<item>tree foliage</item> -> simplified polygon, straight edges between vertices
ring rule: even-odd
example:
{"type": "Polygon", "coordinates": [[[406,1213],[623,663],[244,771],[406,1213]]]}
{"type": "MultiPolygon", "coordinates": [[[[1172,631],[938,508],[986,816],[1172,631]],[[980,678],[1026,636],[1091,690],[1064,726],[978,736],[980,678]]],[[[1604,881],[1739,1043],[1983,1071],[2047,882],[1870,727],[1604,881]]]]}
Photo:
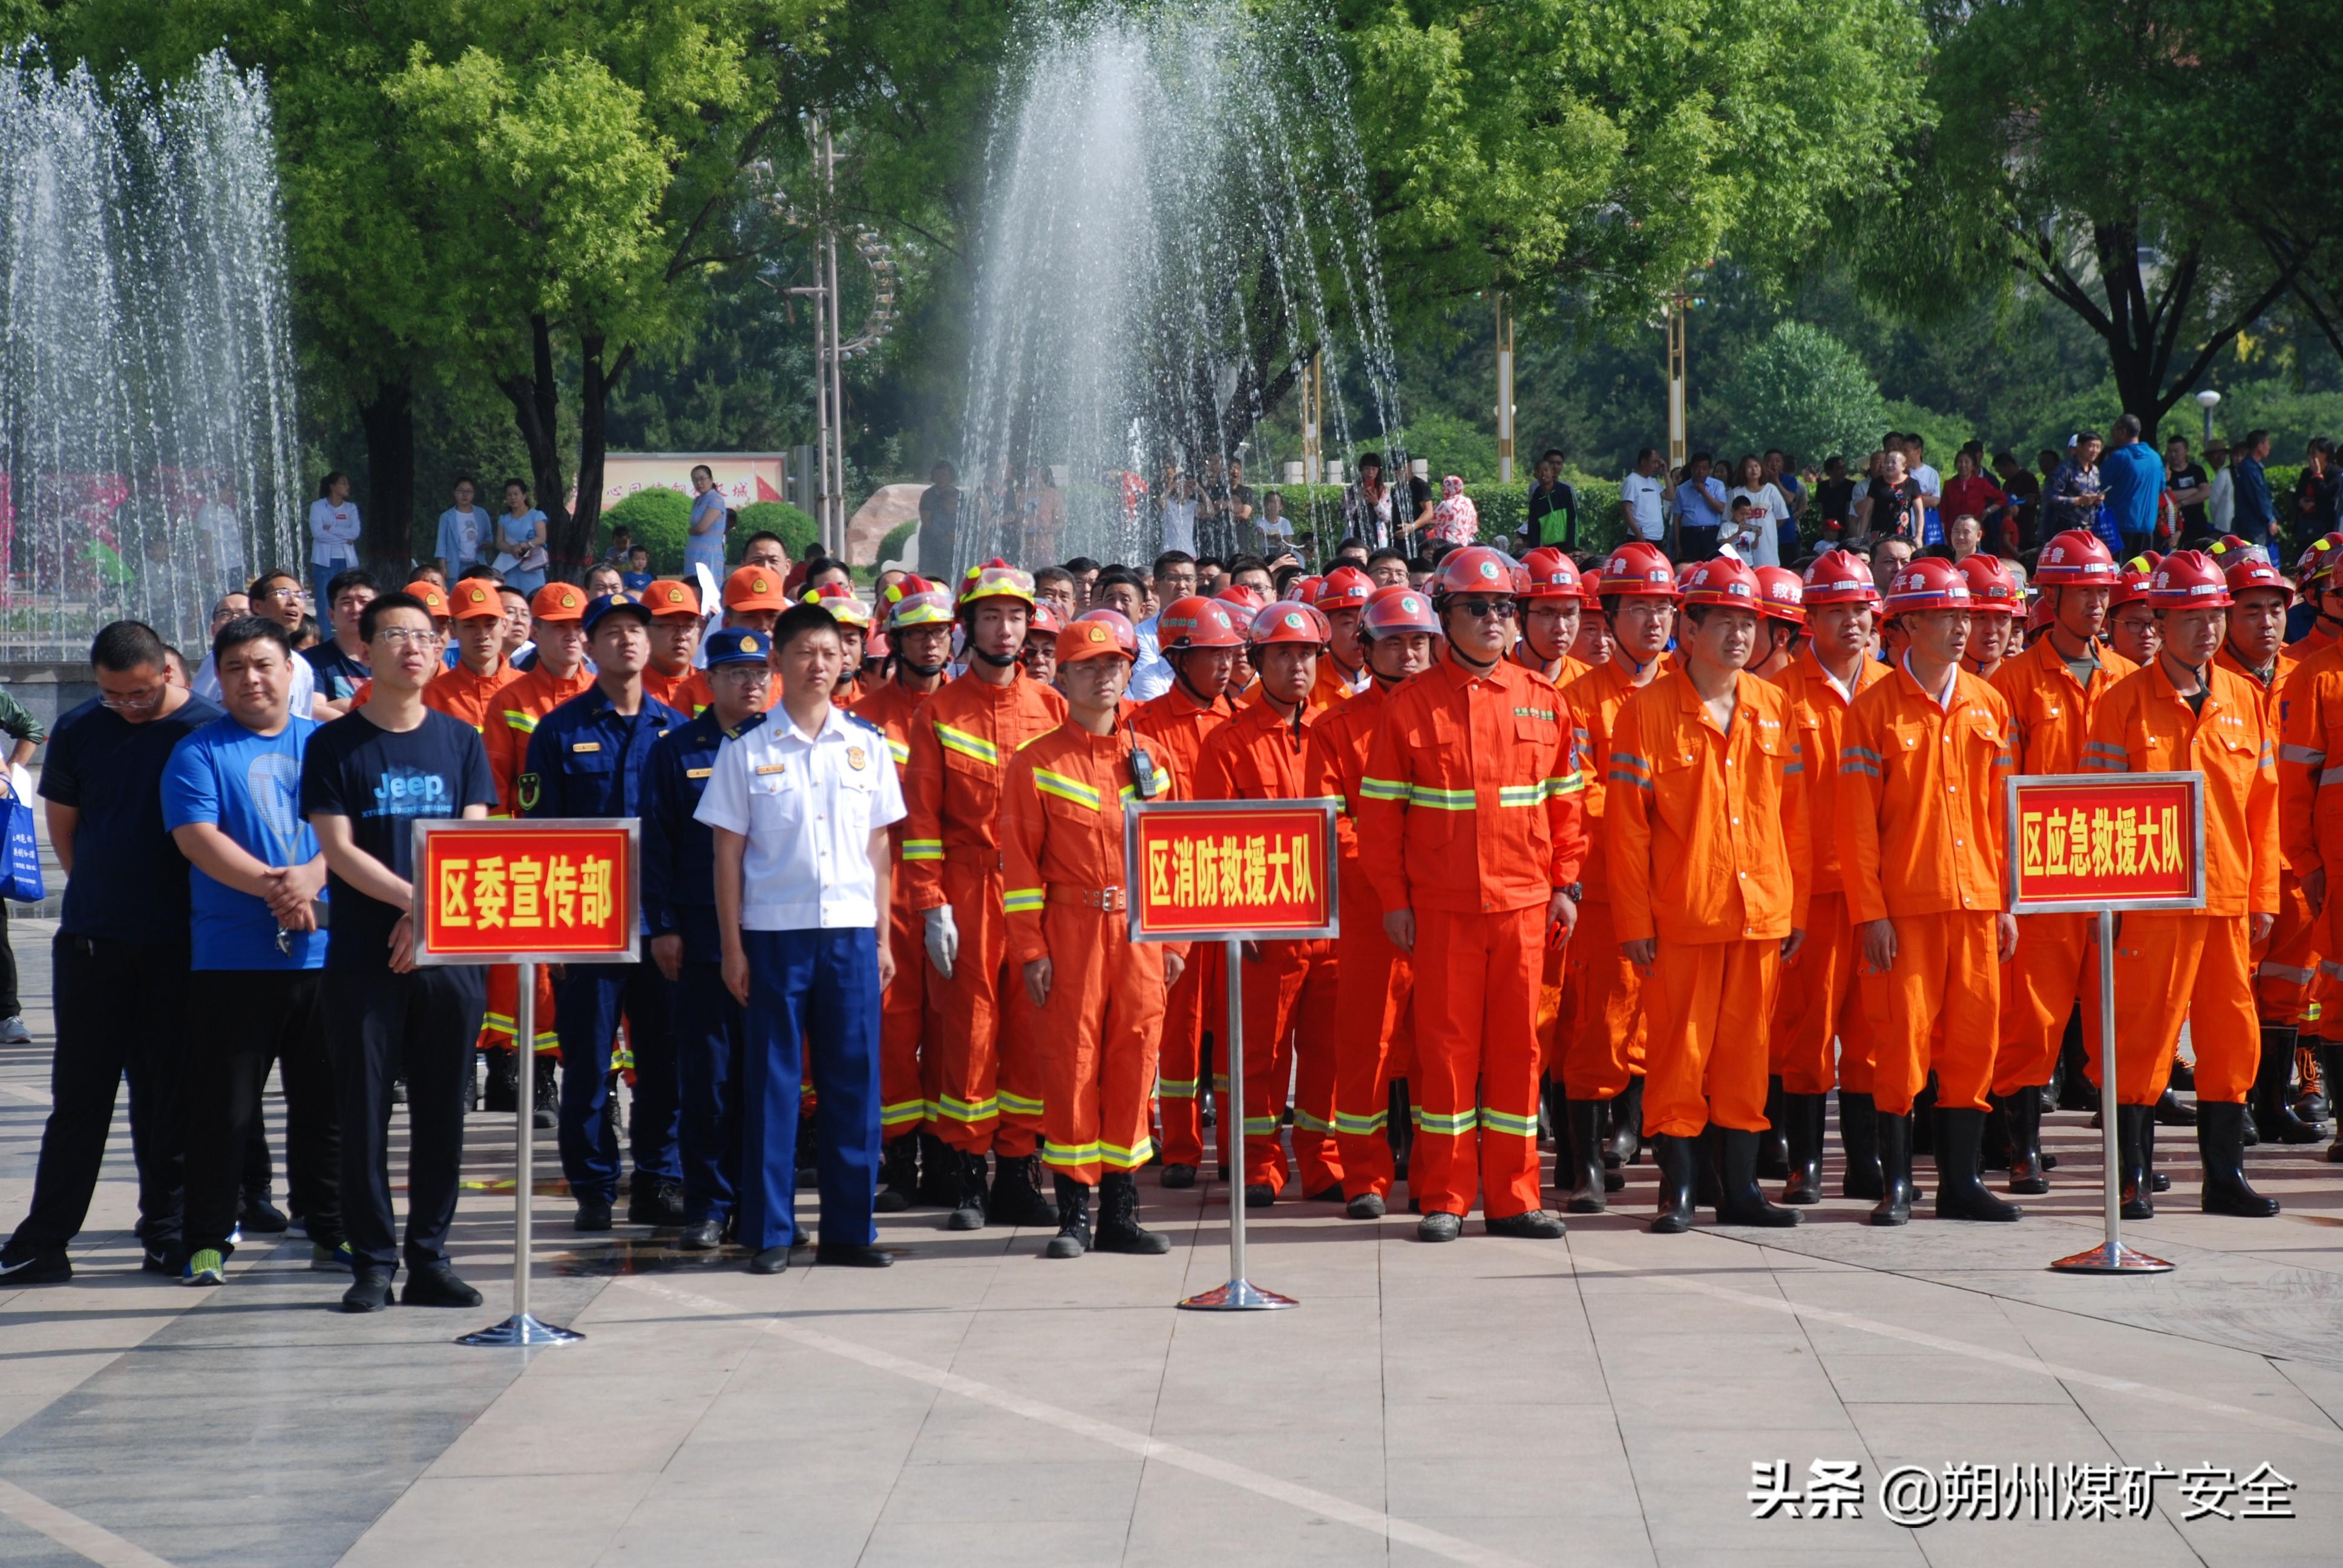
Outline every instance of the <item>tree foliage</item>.
{"type": "Polygon", "coordinates": [[[1735,434],[1744,445],[1779,446],[1817,465],[1830,454],[1852,455],[1857,465],[1887,426],[1888,406],[1858,355],[1826,332],[1796,321],[1782,320],[1743,357],[1724,397],[1732,415],[1735,434]]]}

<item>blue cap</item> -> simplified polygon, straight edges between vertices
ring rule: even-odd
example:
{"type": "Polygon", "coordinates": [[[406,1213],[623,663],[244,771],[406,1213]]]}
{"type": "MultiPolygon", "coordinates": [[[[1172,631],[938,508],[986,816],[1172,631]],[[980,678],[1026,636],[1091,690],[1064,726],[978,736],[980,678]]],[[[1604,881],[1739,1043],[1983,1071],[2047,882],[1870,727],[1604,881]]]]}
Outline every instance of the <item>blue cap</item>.
{"type": "Polygon", "coordinates": [[[705,642],[708,667],[713,668],[727,665],[747,663],[766,664],[770,642],[766,633],[752,628],[729,628],[710,633],[705,642]]]}
{"type": "Polygon", "coordinates": [[[632,615],[647,626],[652,618],[651,610],[634,595],[622,591],[596,598],[588,602],[581,617],[584,629],[590,638],[600,620],[613,611],[624,611],[632,615]]]}

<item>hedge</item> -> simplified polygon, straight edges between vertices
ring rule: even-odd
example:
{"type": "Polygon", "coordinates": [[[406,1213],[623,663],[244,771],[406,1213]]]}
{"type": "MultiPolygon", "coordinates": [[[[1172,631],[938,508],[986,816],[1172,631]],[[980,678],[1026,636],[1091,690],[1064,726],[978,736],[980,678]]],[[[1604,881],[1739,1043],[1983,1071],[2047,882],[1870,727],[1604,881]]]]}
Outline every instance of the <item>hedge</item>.
{"type": "Polygon", "coordinates": [[[793,561],[804,560],[818,550],[819,528],[813,517],[789,504],[778,502],[756,502],[738,511],[729,538],[729,558],[737,562],[749,536],[759,531],[769,531],[780,537],[793,561]]]}
{"type": "MultiPolygon", "coordinates": [[[[611,530],[622,526],[629,529],[633,542],[649,548],[653,572],[670,576],[683,570],[685,544],[689,531],[692,498],[666,487],[646,487],[602,513],[605,548],[611,530]]],[[[793,560],[805,559],[815,549],[820,531],[813,518],[797,508],[779,502],[757,502],[738,510],[728,539],[729,558],[738,561],[748,537],[762,529],[780,536],[793,560]]]]}

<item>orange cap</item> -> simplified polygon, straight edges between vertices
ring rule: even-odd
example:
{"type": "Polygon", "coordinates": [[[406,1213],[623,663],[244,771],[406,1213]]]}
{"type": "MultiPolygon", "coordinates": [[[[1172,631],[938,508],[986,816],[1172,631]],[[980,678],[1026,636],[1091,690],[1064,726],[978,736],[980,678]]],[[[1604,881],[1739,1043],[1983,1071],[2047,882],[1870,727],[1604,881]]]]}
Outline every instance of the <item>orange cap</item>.
{"type": "Polygon", "coordinates": [[[529,602],[533,618],[548,622],[582,622],[588,599],[583,589],[571,585],[550,582],[537,591],[529,602]]]}
{"type": "Polygon", "coordinates": [[[422,602],[429,614],[435,618],[447,618],[450,613],[450,607],[446,593],[435,584],[426,579],[419,579],[407,584],[402,591],[422,602]]]}
{"type": "Polygon", "coordinates": [[[689,583],[677,579],[661,579],[652,582],[643,592],[639,599],[655,616],[678,615],[699,616],[700,608],[697,588],[689,583]]]}
{"type": "Polygon", "coordinates": [[[481,579],[472,578],[459,581],[452,590],[452,613],[454,618],[503,618],[506,613],[497,585],[481,579]]]}
{"type": "Polygon", "coordinates": [[[722,596],[724,608],[729,610],[786,610],[792,606],[780,576],[763,567],[749,566],[738,568],[727,578],[722,596]]]}

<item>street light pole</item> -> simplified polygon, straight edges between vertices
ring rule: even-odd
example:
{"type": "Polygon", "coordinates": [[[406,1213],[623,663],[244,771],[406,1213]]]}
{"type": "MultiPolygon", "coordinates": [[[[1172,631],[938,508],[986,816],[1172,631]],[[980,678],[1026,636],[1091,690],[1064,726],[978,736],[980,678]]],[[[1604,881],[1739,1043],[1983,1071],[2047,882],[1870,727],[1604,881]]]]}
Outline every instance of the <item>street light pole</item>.
{"type": "Polygon", "coordinates": [[[2213,426],[2214,409],[2220,403],[2222,395],[2217,390],[2208,387],[2196,395],[2196,400],[2203,412],[2203,440],[2205,447],[2209,447],[2213,438],[2213,426]]]}

